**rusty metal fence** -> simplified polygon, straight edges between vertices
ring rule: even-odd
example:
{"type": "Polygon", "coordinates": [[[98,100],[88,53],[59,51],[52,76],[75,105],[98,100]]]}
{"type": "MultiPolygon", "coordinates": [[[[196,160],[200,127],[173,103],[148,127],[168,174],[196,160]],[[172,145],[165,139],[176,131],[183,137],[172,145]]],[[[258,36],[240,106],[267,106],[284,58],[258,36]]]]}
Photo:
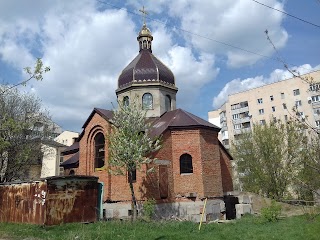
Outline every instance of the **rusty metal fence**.
{"type": "Polygon", "coordinates": [[[61,177],[49,177],[39,181],[25,182],[15,182],[0,184],[0,222],[31,223],[45,225],[53,225],[62,223],[77,222],[93,222],[97,220],[98,212],[100,204],[98,197],[98,178],[90,176],[63,176],[61,177]]]}

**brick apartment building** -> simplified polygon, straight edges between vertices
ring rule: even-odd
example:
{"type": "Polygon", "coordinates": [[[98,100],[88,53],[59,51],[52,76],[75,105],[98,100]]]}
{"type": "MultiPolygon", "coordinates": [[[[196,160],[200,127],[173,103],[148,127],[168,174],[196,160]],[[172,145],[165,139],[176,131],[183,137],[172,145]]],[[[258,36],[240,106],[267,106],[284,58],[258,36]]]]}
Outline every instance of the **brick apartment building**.
{"type": "MultiPolygon", "coordinates": [[[[218,139],[220,128],[192,114],[181,109],[176,109],[176,97],[177,89],[174,76],[170,69],[166,66],[152,54],[151,43],[153,39],[151,32],[144,24],[138,36],[139,48],[139,53],[121,73],[118,80],[117,99],[129,105],[131,101],[138,101],[147,112],[147,117],[152,117],[153,121],[151,135],[156,136],[162,136],[162,148],[156,153],[155,172],[147,174],[147,166],[143,166],[141,170],[136,171],[134,187],[138,202],[153,198],[157,201],[157,213],[163,217],[177,216],[191,220],[199,221],[205,197],[209,199],[206,209],[206,220],[220,218],[224,210],[223,196],[233,190],[230,162],[232,158],[218,139]]],[[[95,108],[83,125],[83,130],[76,142],[64,151],[64,161],[62,165],[65,170],[65,174],[89,175],[99,177],[99,181],[104,183],[103,195],[105,214],[106,218],[121,217],[126,217],[130,214],[131,204],[131,196],[127,176],[111,175],[108,170],[108,144],[104,136],[111,131],[112,111],[95,108]]]]}

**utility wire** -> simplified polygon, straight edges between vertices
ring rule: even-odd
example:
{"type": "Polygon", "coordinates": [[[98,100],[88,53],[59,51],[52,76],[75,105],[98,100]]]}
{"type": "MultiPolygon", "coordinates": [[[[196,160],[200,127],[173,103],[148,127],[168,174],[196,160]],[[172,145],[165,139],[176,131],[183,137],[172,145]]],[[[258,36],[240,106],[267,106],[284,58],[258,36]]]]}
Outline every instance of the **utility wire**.
{"type": "Polygon", "coordinates": [[[320,25],[315,24],[311,22],[305,20],[295,16],[288,13],[272,7],[262,3],[255,0],[252,0],[252,1],[264,6],[271,9],[282,13],[286,15],[301,21],[303,22],[314,26],[320,28],[320,25]]]}
{"type": "MultiPolygon", "coordinates": [[[[177,30],[199,37],[215,42],[223,45],[249,53],[255,55],[265,58],[272,59],[278,61],[278,59],[273,57],[268,56],[245,49],[228,43],[217,40],[212,38],[206,37],[206,36],[191,32],[192,31],[187,30],[174,26],[177,30]]],[[[124,10],[128,12],[129,13],[140,16],[140,14],[121,7],[99,0],[96,1],[107,5],[108,5],[114,8],[116,8],[120,10],[124,10]]],[[[152,18],[148,16],[146,16],[147,19],[152,20],[161,24],[168,26],[168,24],[164,22],[152,18]]]]}
{"type": "MultiPolygon", "coordinates": [[[[174,28],[182,32],[184,32],[190,35],[192,35],[209,40],[235,49],[239,50],[258,56],[268,59],[270,59],[278,62],[283,63],[282,59],[278,57],[272,57],[268,56],[245,49],[237,46],[211,38],[207,37],[206,36],[191,32],[192,31],[187,30],[174,26],[174,28]]],[[[120,7],[110,3],[102,1],[103,0],[96,0],[96,1],[106,5],[108,5],[114,8],[121,10],[123,10],[131,14],[133,14],[139,16],[140,16],[140,14],[136,12],[131,11],[125,8],[120,7]]],[[[169,26],[167,23],[163,22],[148,16],[145,18],[159,23],[165,26],[169,26]]]]}

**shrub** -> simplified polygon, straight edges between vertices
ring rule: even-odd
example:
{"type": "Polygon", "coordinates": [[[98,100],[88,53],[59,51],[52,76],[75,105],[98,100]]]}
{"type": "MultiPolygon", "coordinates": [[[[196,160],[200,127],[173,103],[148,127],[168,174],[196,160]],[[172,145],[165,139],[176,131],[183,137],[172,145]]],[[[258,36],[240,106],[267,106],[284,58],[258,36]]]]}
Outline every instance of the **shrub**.
{"type": "Polygon", "coordinates": [[[275,200],[272,200],[271,204],[267,207],[262,208],[261,211],[261,215],[263,219],[269,222],[273,222],[278,221],[280,216],[282,208],[280,204],[277,204],[275,200]]]}
{"type": "Polygon", "coordinates": [[[152,218],[155,212],[155,206],[156,202],[155,199],[150,199],[146,200],[143,204],[143,214],[149,221],[152,218]]]}

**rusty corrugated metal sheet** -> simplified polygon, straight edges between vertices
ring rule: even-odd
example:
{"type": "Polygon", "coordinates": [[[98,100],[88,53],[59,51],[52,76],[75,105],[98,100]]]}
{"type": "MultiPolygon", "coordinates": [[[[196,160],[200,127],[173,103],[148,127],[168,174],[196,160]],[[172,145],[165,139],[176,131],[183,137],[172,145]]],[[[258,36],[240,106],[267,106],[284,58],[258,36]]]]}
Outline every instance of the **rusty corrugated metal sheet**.
{"type": "Polygon", "coordinates": [[[39,181],[37,182],[17,183],[13,183],[2,185],[0,185],[0,221],[3,222],[30,223],[39,224],[44,224],[45,210],[46,185],[45,181],[39,181]]]}
{"type": "Polygon", "coordinates": [[[51,225],[72,222],[91,222],[96,221],[97,217],[98,193],[98,178],[87,176],[66,176],[62,177],[50,177],[43,180],[34,182],[0,184],[0,222],[6,222],[27,223],[51,225]]]}
{"type": "Polygon", "coordinates": [[[78,176],[67,176],[65,177],[55,177],[47,179],[47,185],[48,193],[46,201],[46,225],[52,225],[71,222],[92,222],[97,220],[98,182],[98,177],[78,176]]]}

